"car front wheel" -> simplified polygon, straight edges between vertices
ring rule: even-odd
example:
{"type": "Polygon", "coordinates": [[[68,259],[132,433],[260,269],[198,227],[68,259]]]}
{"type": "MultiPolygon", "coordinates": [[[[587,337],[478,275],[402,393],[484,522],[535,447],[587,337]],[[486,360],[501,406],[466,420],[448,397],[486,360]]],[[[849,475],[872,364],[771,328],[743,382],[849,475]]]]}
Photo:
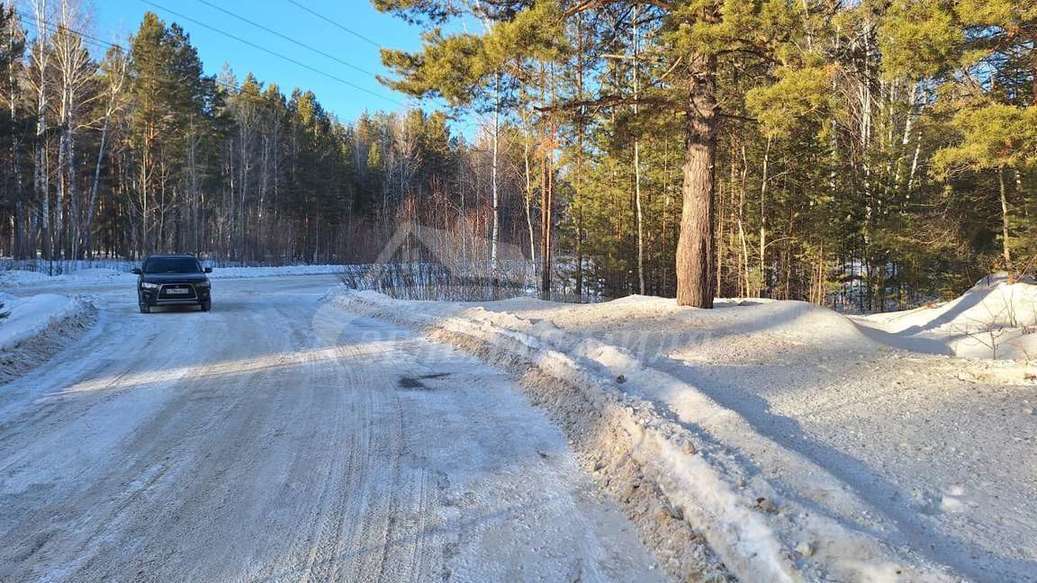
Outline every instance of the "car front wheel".
{"type": "Polygon", "coordinates": [[[211,309],[211,300],[206,300],[208,301],[205,301],[200,304],[201,310],[201,311],[205,312],[209,312],[211,309]]]}

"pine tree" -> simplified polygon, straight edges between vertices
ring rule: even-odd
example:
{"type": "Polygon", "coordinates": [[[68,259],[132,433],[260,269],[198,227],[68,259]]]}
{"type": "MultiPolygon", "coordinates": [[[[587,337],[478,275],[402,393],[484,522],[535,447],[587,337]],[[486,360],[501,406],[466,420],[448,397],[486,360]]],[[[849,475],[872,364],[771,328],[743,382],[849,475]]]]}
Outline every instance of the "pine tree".
{"type": "MultiPolygon", "coordinates": [[[[742,68],[773,59],[776,52],[797,40],[795,9],[782,3],[759,4],[697,0],[632,12],[658,26],[659,47],[673,65],[668,82],[651,94],[637,97],[639,102],[680,116],[686,145],[683,157],[681,232],[676,251],[677,297],[679,304],[711,308],[715,291],[715,186],[716,142],[722,116],[718,76],[729,68],[742,68]]],[[[503,3],[484,8],[477,16],[494,22],[483,35],[462,34],[444,36],[439,27],[426,34],[422,51],[414,54],[388,50],[382,57],[400,76],[391,85],[418,95],[436,94],[455,102],[466,102],[501,71],[517,70],[515,63],[538,61],[560,67],[572,65],[563,58],[568,49],[566,23],[577,19],[608,15],[626,29],[630,2],[570,3],[543,1],[528,5],[521,3],[503,3]]],[[[376,6],[414,20],[422,20],[438,26],[451,15],[450,3],[405,0],[377,1],[376,6]]],[[[632,104],[632,95],[621,93],[602,93],[590,99],[557,97],[557,91],[541,111],[567,111],[632,104]]],[[[592,59],[604,59],[618,31],[600,27],[579,48],[592,59]]]]}
{"type": "Polygon", "coordinates": [[[4,77],[2,100],[5,110],[0,116],[0,135],[4,136],[0,152],[0,208],[6,209],[11,217],[12,256],[19,257],[28,253],[27,240],[28,222],[22,166],[25,158],[23,147],[27,137],[27,117],[21,105],[23,88],[21,82],[24,47],[24,35],[18,23],[13,5],[0,6],[0,70],[4,77]]]}
{"type": "Polygon", "coordinates": [[[1036,64],[1032,4],[1001,0],[785,1],[685,0],[669,3],[498,0],[471,4],[430,0],[379,0],[378,7],[424,26],[424,46],[416,53],[386,51],[382,58],[397,74],[384,82],[410,95],[444,99],[447,109],[365,113],[355,120],[338,120],[305,88],[285,93],[251,74],[209,77],[184,30],[149,13],[125,52],[113,48],[98,64],[89,58],[74,27],[47,26],[74,2],[31,2],[41,28],[30,46],[9,7],[0,16],[0,63],[6,75],[0,133],[0,254],[16,257],[134,256],[153,251],[187,250],[239,261],[370,261],[399,222],[415,220],[453,232],[460,253],[480,260],[505,243],[520,244],[540,265],[540,288],[588,299],[640,292],[679,297],[684,304],[707,305],[714,294],[806,299],[865,310],[900,306],[961,290],[992,269],[1027,270],[1037,252],[1037,138],[1034,134],[1036,64]],[[483,123],[469,136],[452,132],[451,116],[476,112],[483,123]]]}
{"type": "Polygon", "coordinates": [[[1013,205],[1027,206],[1033,195],[1025,191],[1023,175],[1037,164],[1037,79],[1037,34],[1031,25],[1037,18],[1037,6],[1008,0],[937,2],[929,0],[922,2],[895,2],[884,24],[884,50],[886,71],[922,78],[931,77],[942,83],[948,111],[954,112],[949,128],[958,138],[935,153],[933,169],[936,177],[946,179],[963,171],[994,173],[1000,211],[1001,253],[1005,268],[1013,267],[1012,246],[1013,205]],[[1008,172],[1016,178],[1016,203],[1010,203],[1006,181],[1013,181],[1008,172]]]}

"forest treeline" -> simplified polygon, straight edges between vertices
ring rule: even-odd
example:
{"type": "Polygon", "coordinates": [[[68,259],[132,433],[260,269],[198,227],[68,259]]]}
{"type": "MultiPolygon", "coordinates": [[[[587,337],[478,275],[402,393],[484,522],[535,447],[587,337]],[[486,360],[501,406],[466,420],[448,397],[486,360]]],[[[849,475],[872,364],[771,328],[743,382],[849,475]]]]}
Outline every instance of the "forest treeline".
{"type": "Polygon", "coordinates": [[[287,97],[275,83],[263,84],[250,74],[239,81],[229,69],[209,77],[184,29],[149,12],[126,46],[105,43],[80,28],[88,19],[76,1],[26,3],[39,12],[5,4],[0,25],[3,41],[0,56],[4,74],[3,189],[0,198],[0,255],[64,259],[109,256],[135,258],[152,252],[189,251],[228,261],[280,263],[365,261],[373,259],[397,218],[406,213],[423,220],[464,224],[473,233],[481,230],[482,157],[475,146],[450,133],[446,115],[413,109],[402,113],[373,113],[345,123],[326,111],[312,92],[295,89],[287,97]]]}
{"type": "Polygon", "coordinates": [[[97,45],[78,28],[86,18],[72,0],[32,0],[27,9],[4,4],[0,61],[5,74],[0,215],[0,254],[21,257],[137,256],[156,250],[191,251],[233,261],[370,261],[400,222],[411,220],[451,232],[494,258],[498,241],[517,245],[540,269],[541,287],[586,296],[677,295],[683,304],[711,306],[713,295],[803,299],[819,303],[851,294],[859,309],[880,309],[962,289],[992,270],[1027,271],[1037,253],[1037,46],[1037,5],[1007,0],[680,0],[662,2],[550,0],[373,0],[377,9],[402,17],[423,31],[423,48],[413,54],[383,48],[382,59],[395,75],[382,81],[403,94],[446,101],[446,113],[415,109],[342,120],[325,111],[312,93],[224,73],[208,77],[184,30],[149,13],[125,48],[97,45]],[[458,132],[455,113],[480,121],[475,131],[458,132]]]}

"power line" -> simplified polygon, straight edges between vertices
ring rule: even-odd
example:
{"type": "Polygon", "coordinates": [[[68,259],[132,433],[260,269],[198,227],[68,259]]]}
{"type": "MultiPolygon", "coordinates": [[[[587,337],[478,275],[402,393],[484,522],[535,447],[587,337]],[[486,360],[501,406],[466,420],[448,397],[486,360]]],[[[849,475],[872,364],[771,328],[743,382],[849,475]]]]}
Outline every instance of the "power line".
{"type": "MultiPolygon", "coordinates": [[[[53,33],[63,30],[79,37],[85,42],[101,49],[116,48],[122,51],[125,55],[129,55],[130,49],[118,43],[104,40],[70,27],[56,24],[45,19],[42,22],[49,32],[53,33]]],[[[242,92],[242,87],[233,83],[223,81],[214,76],[208,78],[213,83],[226,89],[238,93],[242,92]]],[[[16,9],[18,19],[25,25],[31,26],[39,30],[34,15],[28,15],[16,9]]],[[[456,127],[467,128],[481,128],[484,124],[470,121],[453,120],[456,127]]],[[[168,76],[152,76],[169,81],[179,81],[181,80],[168,76]]]]}
{"type": "Polygon", "coordinates": [[[311,66],[301,61],[266,48],[253,42],[218,28],[212,26],[186,15],[175,11],[148,0],[139,0],[140,2],[166,12],[202,27],[242,43],[256,49],[331,79],[354,89],[403,107],[408,106],[399,100],[374,92],[335,75],[326,72],[311,66]]]}
{"type": "MultiPolygon", "coordinates": [[[[44,19],[42,21],[46,29],[52,34],[62,30],[80,37],[85,42],[100,49],[117,48],[127,55],[130,55],[130,48],[114,42],[104,40],[79,30],[64,25],[60,25],[44,19]]],[[[230,82],[222,81],[217,76],[206,77],[217,85],[238,93],[242,92],[242,86],[230,82]]],[[[39,29],[34,15],[28,14],[16,9],[18,19],[25,25],[39,29]]],[[[168,81],[177,81],[181,80],[164,75],[162,78],[168,81]]],[[[464,126],[469,127],[474,124],[469,123],[464,126]]]]}
{"type": "MultiPolygon", "coordinates": [[[[119,48],[125,51],[128,50],[121,45],[100,39],[91,35],[64,25],[54,23],[46,19],[42,19],[42,23],[48,28],[49,32],[54,33],[64,30],[80,37],[84,40],[89,40],[96,46],[114,48],[119,48]]],[[[38,29],[35,15],[26,13],[20,10],[16,10],[18,17],[24,24],[32,26],[38,29]]]]}
{"type": "MultiPolygon", "coordinates": [[[[63,30],[79,37],[84,41],[91,44],[96,47],[105,49],[110,48],[119,48],[124,54],[129,55],[130,49],[117,43],[106,41],[67,26],[56,24],[45,19],[44,18],[43,23],[50,33],[54,33],[63,30]]],[[[27,15],[20,11],[16,11],[19,19],[23,24],[35,27],[39,33],[39,29],[34,15],[27,15]]],[[[223,81],[215,77],[208,78],[216,84],[230,90],[237,92],[241,92],[241,86],[229,82],[223,81]]],[[[163,77],[168,81],[179,81],[169,76],[163,77]]]]}
{"type": "MultiPolygon", "coordinates": [[[[98,48],[107,48],[116,47],[123,49],[120,45],[101,40],[81,32],[43,20],[46,30],[52,34],[56,33],[61,30],[74,34],[89,44],[98,48]]],[[[39,27],[34,16],[28,16],[17,10],[17,16],[23,25],[31,26],[39,32],[39,27]]]]}
{"type": "Polygon", "coordinates": [[[376,77],[376,74],[326,52],[288,36],[278,31],[239,15],[207,0],[196,0],[199,2],[214,9],[224,13],[232,17],[276,36],[318,54],[372,77],[376,77]]]}
{"type": "Polygon", "coordinates": [[[377,42],[364,35],[346,27],[339,23],[317,12],[305,5],[295,0],[286,0],[290,3],[318,18],[325,21],[350,34],[380,49],[383,47],[377,42]]]}
{"type": "MultiPolygon", "coordinates": [[[[52,33],[64,30],[79,37],[84,41],[96,47],[104,49],[117,48],[127,55],[130,55],[130,48],[118,43],[105,40],[66,25],[57,24],[44,18],[41,23],[52,33]]],[[[27,14],[20,10],[15,10],[20,21],[25,25],[38,29],[35,15],[27,14]]],[[[238,93],[242,92],[242,86],[221,80],[213,76],[207,78],[217,85],[238,93]]],[[[476,125],[469,122],[462,127],[473,127],[476,125]]],[[[178,80],[166,75],[165,79],[171,81],[178,80]]]]}

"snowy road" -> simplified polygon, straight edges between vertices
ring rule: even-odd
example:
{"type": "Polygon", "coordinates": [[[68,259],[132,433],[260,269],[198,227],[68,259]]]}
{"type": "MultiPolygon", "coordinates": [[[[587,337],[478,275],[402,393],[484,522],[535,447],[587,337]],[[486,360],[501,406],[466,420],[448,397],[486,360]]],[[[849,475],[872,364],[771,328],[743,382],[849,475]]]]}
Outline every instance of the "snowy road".
{"type": "Polygon", "coordinates": [[[0,581],[69,580],[325,581],[487,580],[653,580],[659,574],[627,519],[600,495],[578,467],[562,435],[501,374],[464,356],[379,321],[350,319],[336,310],[319,309],[321,295],[336,282],[332,276],[308,276],[215,281],[213,312],[137,313],[133,290],[120,285],[90,287],[100,309],[96,327],[49,363],[0,389],[0,581]]]}

